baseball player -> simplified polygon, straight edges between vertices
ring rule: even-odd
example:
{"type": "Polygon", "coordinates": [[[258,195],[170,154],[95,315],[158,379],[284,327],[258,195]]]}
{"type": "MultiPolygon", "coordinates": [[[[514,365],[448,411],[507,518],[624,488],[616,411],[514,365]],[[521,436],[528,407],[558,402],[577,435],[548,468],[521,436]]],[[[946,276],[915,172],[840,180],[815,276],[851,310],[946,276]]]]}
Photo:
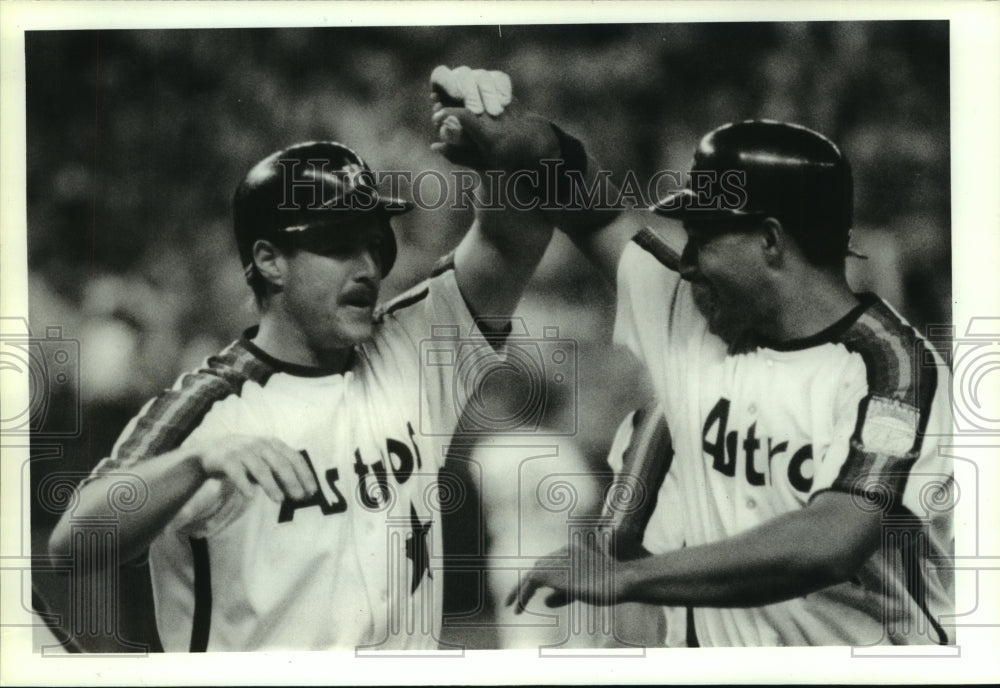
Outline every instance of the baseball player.
{"type": "MultiPolygon", "coordinates": [[[[593,217],[592,209],[569,204],[552,217],[617,286],[616,341],[629,347],[646,364],[671,434],[681,502],[661,493],[642,539],[651,556],[614,560],[606,549],[573,547],[537,564],[507,599],[521,608],[540,587],[552,588],[546,600],[554,606],[576,598],[597,604],[637,601],[691,608],[690,644],[733,646],[955,643],[942,618],[953,612],[953,581],[947,562],[953,547],[951,518],[953,470],[937,446],[951,431],[948,370],[938,355],[891,306],[872,293],[854,294],[843,274],[852,224],[852,181],[848,161],[831,141],[806,127],[771,121],[747,121],[718,127],[699,141],[687,187],[658,200],[654,212],[682,222],[683,235],[670,225],[660,234],[639,224],[646,219],[629,212],[602,226],[563,222],[565,216],[593,217]],[[668,546],[682,512],[683,548],[668,546]]],[[[580,146],[564,164],[594,180],[597,171],[580,146]]]]}
{"type": "MultiPolygon", "coordinates": [[[[548,224],[513,212],[481,212],[453,254],[440,261],[430,278],[378,309],[379,282],[392,268],[397,248],[389,217],[409,209],[404,201],[378,195],[370,167],[351,149],[333,141],[297,144],[267,156],[248,172],[233,197],[235,234],[246,276],[259,305],[260,324],[142,408],[79,491],[77,507],[63,517],[49,541],[52,554],[65,556],[74,545],[74,526],[89,518],[111,516],[119,520],[119,557],[132,560],[148,550],[159,634],[166,651],[357,648],[379,650],[436,648],[441,622],[442,577],[430,562],[441,549],[441,517],[436,480],[444,453],[431,437],[453,431],[462,408],[458,408],[447,365],[422,365],[420,342],[445,327],[472,350],[501,356],[504,328],[485,324],[510,315],[553,233],[548,224]],[[140,509],[111,512],[107,495],[115,480],[130,480],[145,500],[140,509]]],[[[460,107],[461,135],[442,126],[436,148],[451,159],[460,146],[467,163],[477,146],[469,137],[510,101],[510,83],[503,74],[443,69],[431,78],[438,111],[446,103],[460,107]]],[[[435,341],[437,356],[448,343],[435,341]]]]}

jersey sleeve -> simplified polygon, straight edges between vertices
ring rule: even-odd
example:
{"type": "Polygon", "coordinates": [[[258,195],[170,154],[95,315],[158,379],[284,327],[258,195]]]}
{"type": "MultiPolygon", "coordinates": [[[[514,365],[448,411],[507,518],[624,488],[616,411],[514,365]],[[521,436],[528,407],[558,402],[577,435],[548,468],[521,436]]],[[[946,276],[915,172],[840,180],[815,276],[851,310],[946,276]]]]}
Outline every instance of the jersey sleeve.
{"type": "Polygon", "coordinates": [[[619,262],[616,281],[617,297],[614,336],[615,343],[626,346],[652,369],[663,363],[665,350],[673,343],[674,333],[691,329],[682,321],[696,316],[690,307],[683,307],[686,291],[678,272],[680,260],[679,255],[669,244],[647,228],[641,231],[626,247],[619,262]]]}
{"type": "MultiPolygon", "coordinates": [[[[854,493],[854,489],[839,478],[841,471],[848,462],[852,449],[852,439],[858,424],[858,411],[868,392],[868,388],[864,365],[858,356],[850,356],[843,370],[838,372],[838,377],[842,380],[841,386],[834,402],[832,431],[829,446],[823,455],[815,457],[816,467],[809,498],[829,490],[844,491],[854,493]]],[[[857,491],[858,496],[862,496],[864,491],[857,491]]]]}
{"type": "Polygon", "coordinates": [[[661,405],[651,403],[631,413],[620,425],[609,450],[608,463],[615,475],[615,490],[608,493],[605,508],[612,525],[622,537],[644,545],[651,551],[658,553],[680,548],[684,542],[680,487],[674,462],[674,451],[670,433],[661,405]],[[659,506],[661,518],[655,522],[650,521],[659,506]]]}
{"type": "MultiPolygon", "coordinates": [[[[681,549],[685,543],[683,498],[669,430],[661,406],[649,404],[628,415],[618,428],[608,455],[608,463],[615,475],[615,481],[606,496],[605,511],[617,536],[617,545],[626,556],[638,544],[654,555],[681,549]]],[[[662,641],[668,647],[682,647],[687,645],[688,629],[687,611],[685,607],[665,606],[662,610],[666,627],[662,641]]]]}
{"type": "MultiPolygon", "coordinates": [[[[230,479],[208,478],[197,490],[168,524],[169,529],[184,535],[194,537],[207,537],[218,530],[239,515],[247,505],[249,501],[230,479]]],[[[227,420],[224,408],[216,408],[183,443],[181,447],[191,447],[204,446],[237,432],[227,420]]]]}
{"type": "MultiPolygon", "coordinates": [[[[102,478],[127,475],[134,466],[181,448],[210,443],[235,432],[233,423],[229,421],[225,400],[233,398],[241,380],[259,374],[253,367],[257,365],[245,351],[232,349],[210,360],[211,367],[182,375],[174,386],[148,402],[123,430],[109,455],[98,464],[83,484],[102,478]]],[[[223,484],[220,480],[210,479],[203,484],[166,526],[185,532],[202,530],[239,501],[241,496],[235,486],[223,484]]]]}
{"type": "Polygon", "coordinates": [[[827,490],[846,492],[856,496],[861,505],[897,513],[907,513],[926,520],[951,507],[939,501],[948,495],[953,477],[950,459],[939,451],[940,438],[950,435],[952,424],[949,395],[950,375],[936,353],[913,333],[893,322],[888,313],[876,311],[859,321],[865,335],[848,341],[847,346],[854,353],[838,400],[833,437],[829,450],[818,464],[810,497],[827,490]]]}
{"type": "Polygon", "coordinates": [[[470,404],[477,403],[480,383],[484,372],[503,363],[506,358],[504,340],[509,331],[510,319],[485,321],[491,334],[485,336],[483,324],[473,316],[461,293],[456,278],[452,254],[439,261],[430,278],[389,303],[379,317],[385,326],[383,336],[394,341],[389,347],[393,348],[396,365],[404,365],[400,375],[419,382],[420,430],[422,434],[448,437],[463,427],[462,418],[470,404]],[[406,364],[399,364],[400,360],[412,361],[406,364]],[[409,349],[407,354],[398,347],[409,349]]]}

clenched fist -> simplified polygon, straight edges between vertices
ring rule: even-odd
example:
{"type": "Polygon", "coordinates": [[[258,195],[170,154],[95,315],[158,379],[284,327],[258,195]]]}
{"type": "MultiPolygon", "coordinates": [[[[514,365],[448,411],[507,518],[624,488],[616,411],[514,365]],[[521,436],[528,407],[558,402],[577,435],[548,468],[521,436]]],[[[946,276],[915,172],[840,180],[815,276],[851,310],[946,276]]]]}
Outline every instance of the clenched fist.
{"type": "Polygon", "coordinates": [[[312,471],[302,455],[279,439],[240,435],[232,435],[212,444],[200,453],[200,466],[206,477],[230,479],[246,497],[252,496],[256,482],[273,501],[280,503],[287,497],[294,500],[301,500],[313,495],[319,489],[312,471]]]}
{"type": "Polygon", "coordinates": [[[519,106],[513,99],[510,78],[503,72],[471,69],[464,66],[453,69],[439,66],[433,70],[430,81],[431,97],[434,102],[432,118],[439,140],[432,145],[432,149],[439,151],[451,162],[479,170],[492,169],[510,171],[537,169],[542,159],[558,159],[561,155],[560,141],[548,120],[519,106]]]}

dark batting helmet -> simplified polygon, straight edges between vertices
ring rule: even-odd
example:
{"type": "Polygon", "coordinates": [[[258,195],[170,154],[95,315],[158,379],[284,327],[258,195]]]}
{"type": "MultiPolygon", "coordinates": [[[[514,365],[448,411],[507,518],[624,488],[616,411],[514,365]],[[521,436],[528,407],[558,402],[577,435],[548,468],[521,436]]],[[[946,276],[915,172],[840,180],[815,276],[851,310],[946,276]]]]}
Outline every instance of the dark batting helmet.
{"type": "Polygon", "coordinates": [[[257,239],[284,241],[319,239],[331,232],[342,230],[350,223],[373,214],[382,225],[383,235],[380,245],[382,275],[389,273],[396,256],[396,242],[389,220],[389,216],[409,211],[410,203],[378,194],[373,173],[360,156],[348,147],[336,142],[308,142],[296,144],[267,156],[253,167],[238,186],[233,199],[234,229],[247,280],[252,283],[258,277],[253,258],[253,245],[257,239]]]}
{"type": "Polygon", "coordinates": [[[705,135],[699,143],[685,187],[660,198],[650,209],[660,215],[685,220],[707,220],[774,217],[779,220],[811,260],[822,262],[839,260],[848,254],[857,255],[849,247],[853,210],[853,183],[849,164],[837,146],[821,134],[799,125],[767,120],[751,120],[722,126],[705,135]]]}

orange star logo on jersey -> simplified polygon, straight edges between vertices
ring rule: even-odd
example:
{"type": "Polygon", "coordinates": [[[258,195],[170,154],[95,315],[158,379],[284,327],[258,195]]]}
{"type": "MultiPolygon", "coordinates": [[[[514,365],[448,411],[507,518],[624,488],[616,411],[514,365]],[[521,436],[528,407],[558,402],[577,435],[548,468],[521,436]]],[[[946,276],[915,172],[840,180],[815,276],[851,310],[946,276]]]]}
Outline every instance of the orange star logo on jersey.
{"type": "Polygon", "coordinates": [[[410,520],[412,532],[408,535],[406,543],[406,557],[412,561],[411,594],[415,592],[422,580],[425,572],[429,578],[433,578],[429,565],[429,555],[427,537],[433,521],[429,521],[425,524],[421,522],[411,501],[410,510],[410,520]]]}

